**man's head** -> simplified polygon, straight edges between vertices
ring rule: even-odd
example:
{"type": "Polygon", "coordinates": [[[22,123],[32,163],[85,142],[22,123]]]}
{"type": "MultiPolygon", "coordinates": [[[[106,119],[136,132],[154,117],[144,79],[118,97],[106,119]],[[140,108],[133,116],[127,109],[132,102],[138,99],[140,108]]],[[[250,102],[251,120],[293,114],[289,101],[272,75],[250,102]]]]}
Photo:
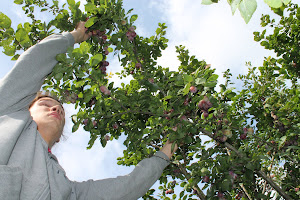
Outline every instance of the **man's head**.
{"type": "Polygon", "coordinates": [[[33,100],[29,106],[29,110],[33,119],[37,124],[37,128],[40,133],[44,139],[48,144],[50,148],[54,145],[55,142],[58,142],[62,134],[65,122],[65,113],[63,108],[60,102],[52,97],[48,95],[37,95],[37,97],[33,100]]]}

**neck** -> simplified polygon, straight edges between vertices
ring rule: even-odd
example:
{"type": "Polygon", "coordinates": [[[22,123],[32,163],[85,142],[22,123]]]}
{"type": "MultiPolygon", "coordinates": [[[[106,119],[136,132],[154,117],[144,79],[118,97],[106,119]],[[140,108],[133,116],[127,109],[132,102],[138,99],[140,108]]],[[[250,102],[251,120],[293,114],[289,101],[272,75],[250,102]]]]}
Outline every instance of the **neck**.
{"type": "Polygon", "coordinates": [[[38,127],[38,130],[40,134],[45,141],[48,145],[48,147],[50,150],[57,141],[58,143],[58,137],[60,134],[58,130],[54,130],[49,127],[45,127],[41,126],[43,127],[38,127]]]}

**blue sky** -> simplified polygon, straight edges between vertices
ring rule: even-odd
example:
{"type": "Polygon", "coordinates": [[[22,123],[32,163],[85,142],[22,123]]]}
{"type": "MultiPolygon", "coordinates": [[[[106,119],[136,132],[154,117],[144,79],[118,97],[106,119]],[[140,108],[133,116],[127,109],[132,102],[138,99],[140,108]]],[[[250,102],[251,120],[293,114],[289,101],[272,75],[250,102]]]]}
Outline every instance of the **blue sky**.
{"type": "MultiPolygon", "coordinates": [[[[204,59],[214,67],[216,71],[222,78],[222,74],[228,67],[235,76],[248,72],[244,62],[251,61],[253,66],[260,66],[265,56],[272,55],[272,52],[265,50],[257,43],[253,39],[253,32],[260,30],[260,18],[262,13],[271,13],[270,8],[260,0],[258,0],[258,6],[257,10],[249,23],[246,25],[238,11],[232,17],[230,7],[225,0],[217,4],[208,6],[202,5],[200,0],[124,0],[124,5],[127,10],[134,8],[133,14],[138,14],[138,20],[136,21],[137,33],[144,36],[149,36],[154,34],[159,22],[164,22],[168,26],[167,33],[167,37],[169,40],[168,49],[163,52],[163,56],[158,61],[159,65],[176,70],[179,63],[176,56],[175,50],[175,46],[182,45],[186,46],[189,50],[191,54],[196,56],[200,60],[204,59]]],[[[82,181],[89,179],[100,179],[125,175],[131,171],[133,167],[118,166],[116,158],[121,156],[124,149],[122,144],[123,138],[118,141],[110,141],[105,149],[101,148],[100,142],[95,142],[94,147],[90,150],[86,150],[87,145],[89,138],[89,134],[80,129],[75,133],[71,133],[72,123],[70,117],[75,111],[72,105],[65,105],[66,115],[66,126],[64,132],[66,139],[62,141],[54,147],[53,151],[57,156],[67,175],[71,180],[82,181]]],[[[9,16],[13,22],[13,27],[16,27],[18,23],[24,23],[26,20],[20,6],[14,5],[12,0],[1,0],[0,5],[0,11],[9,16]]],[[[1,62],[0,79],[12,68],[14,64],[9,57],[5,56],[1,49],[0,58],[1,62]]],[[[122,69],[116,58],[111,58],[108,70],[114,73],[122,69]]],[[[114,76],[111,81],[115,81],[117,85],[122,82],[114,76]]],[[[48,20],[45,16],[40,15],[44,20],[48,20]]],[[[58,0],[61,2],[66,2],[66,0],[58,0]]]]}

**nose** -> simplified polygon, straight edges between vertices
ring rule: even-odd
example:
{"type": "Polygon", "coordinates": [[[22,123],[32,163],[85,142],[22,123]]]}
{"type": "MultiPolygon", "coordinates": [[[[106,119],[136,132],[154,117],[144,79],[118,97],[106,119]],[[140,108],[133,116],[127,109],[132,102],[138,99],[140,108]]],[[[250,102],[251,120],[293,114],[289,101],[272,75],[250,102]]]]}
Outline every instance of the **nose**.
{"type": "Polygon", "coordinates": [[[61,107],[58,105],[53,106],[51,107],[51,111],[59,113],[61,115],[63,115],[63,111],[61,107]]]}

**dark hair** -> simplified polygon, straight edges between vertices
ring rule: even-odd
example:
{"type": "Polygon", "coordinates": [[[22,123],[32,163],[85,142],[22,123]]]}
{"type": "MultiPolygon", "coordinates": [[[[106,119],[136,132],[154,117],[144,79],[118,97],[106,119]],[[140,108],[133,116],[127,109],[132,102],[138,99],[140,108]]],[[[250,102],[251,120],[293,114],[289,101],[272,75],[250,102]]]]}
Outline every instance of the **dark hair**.
{"type": "Polygon", "coordinates": [[[40,92],[38,92],[36,96],[33,100],[29,105],[29,109],[32,107],[35,102],[42,98],[47,98],[45,97],[50,98],[51,98],[55,100],[60,103],[60,104],[63,109],[62,103],[55,97],[48,94],[43,94],[40,92]]]}

